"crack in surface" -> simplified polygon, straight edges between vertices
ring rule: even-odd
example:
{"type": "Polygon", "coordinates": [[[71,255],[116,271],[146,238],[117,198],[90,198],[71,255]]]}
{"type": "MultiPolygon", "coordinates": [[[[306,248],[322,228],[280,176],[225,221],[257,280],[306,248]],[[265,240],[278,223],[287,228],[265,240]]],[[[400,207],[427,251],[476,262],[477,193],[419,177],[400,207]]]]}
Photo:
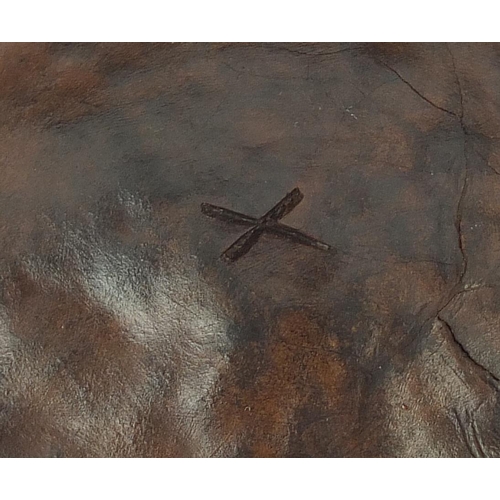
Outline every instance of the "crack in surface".
{"type": "Polygon", "coordinates": [[[467,271],[468,263],[468,259],[464,244],[464,237],[462,229],[463,209],[463,205],[468,187],[468,168],[467,145],[467,139],[468,133],[464,121],[464,103],[462,86],[458,75],[454,56],[448,44],[445,45],[450,55],[456,82],[458,88],[460,99],[460,111],[458,115],[454,113],[454,114],[459,120],[464,139],[463,144],[464,170],[464,178],[458,203],[455,216],[455,225],[458,237],[458,244],[462,259],[462,270],[459,279],[459,283],[461,283],[467,271]]]}
{"type": "Polygon", "coordinates": [[[463,212],[463,205],[467,193],[469,177],[468,172],[467,141],[468,132],[464,122],[464,103],[462,86],[457,72],[455,60],[452,52],[448,45],[446,45],[447,49],[451,56],[452,64],[460,98],[460,109],[459,113],[449,110],[438,105],[426,97],[419,91],[395,69],[383,61],[380,63],[393,73],[417,95],[431,106],[448,114],[458,119],[464,137],[463,144],[464,172],[462,185],[455,213],[454,223],[458,238],[458,245],[462,262],[462,268],[459,275],[458,284],[462,283],[467,271],[468,265],[468,257],[465,248],[462,228],[463,212]]]}
{"type": "Polygon", "coordinates": [[[459,340],[452,328],[449,322],[446,320],[438,313],[436,318],[441,324],[445,326],[452,338],[456,346],[458,346],[463,355],[477,368],[482,372],[489,384],[493,386],[496,389],[498,389],[498,384],[500,381],[500,379],[493,374],[490,370],[480,363],[474,359],[470,353],[465,347],[459,340]]]}
{"type": "Polygon", "coordinates": [[[404,83],[417,95],[426,102],[435,108],[457,118],[461,117],[454,112],[440,106],[436,104],[432,101],[426,97],[413,86],[409,81],[402,77],[400,73],[385,62],[381,62],[382,65],[392,72],[404,83]]]}
{"type": "MultiPolygon", "coordinates": [[[[445,303],[438,310],[435,317],[447,330],[453,343],[457,346],[465,358],[469,360],[481,373],[485,378],[487,383],[495,390],[499,390],[500,383],[500,379],[486,367],[474,358],[461,341],[457,337],[451,325],[447,320],[443,318],[442,313],[459,295],[481,289],[492,289],[496,288],[489,285],[478,285],[476,286],[467,288],[454,292],[452,291],[451,295],[445,303]]],[[[461,282],[459,281],[455,287],[460,286],[461,282]]]]}
{"type": "MultiPolygon", "coordinates": [[[[460,113],[458,116],[460,119],[462,123],[463,121],[464,114],[463,93],[461,83],[457,72],[455,59],[453,54],[448,44],[446,44],[446,47],[450,55],[454,72],[456,82],[459,90],[460,104],[460,113]]],[[[463,122],[462,125],[463,127],[463,122]]]]}
{"type": "MultiPolygon", "coordinates": [[[[456,335],[451,325],[447,320],[443,318],[442,313],[459,295],[482,289],[494,289],[495,287],[488,285],[479,285],[462,289],[453,293],[453,289],[448,299],[438,310],[435,317],[447,330],[449,333],[450,339],[459,349],[466,359],[468,359],[482,374],[486,379],[487,383],[496,390],[498,390],[500,385],[500,379],[487,368],[473,357],[456,335]]],[[[454,289],[454,290],[462,283],[458,282],[454,289]]]]}
{"type": "Polygon", "coordinates": [[[493,167],[484,155],[475,148],[474,147],[475,154],[480,157],[489,169],[492,170],[493,173],[497,175],[500,175],[500,172],[493,167]]]}
{"type": "MultiPolygon", "coordinates": [[[[467,287],[466,287],[455,292],[451,294],[450,298],[446,301],[444,305],[439,308],[437,314],[438,315],[452,303],[454,299],[460,295],[474,291],[484,289],[493,289],[497,288],[491,285],[490,285],[479,284],[467,287]]],[[[455,289],[458,287],[456,286],[453,288],[455,289]]],[[[457,285],[461,285],[458,282],[457,285]]]]}
{"type": "MultiPolygon", "coordinates": [[[[448,45],[446,46],[451,58],[456,81],[460,97],[460,110],[459,114],[449,111],[447,111],[458,119],[463,136],[464,179],[462,185],[455,213],[454,222],[455,227],[458,238],[458,245],[461,256],[462,264],[462,268],[457,281],[451,290],[443,305],[439,306],[434,318],[441,322],[449,331],[451,340],[458,346],[463,355],[473,363],[482,373],[487,375],[487,380],[491,383],[492,380],[498,383],[500,380],[484,366],[473,358],[469,352],[456,336],[450,324],[442,317],[442,313],[458,295],[481,287],[470,288],[463,284],[468,267],[468,256],[466,252],[462,227],[463,213],[463,205],[467,193],[469,177],[468,172],[467,141],[468,132],[464,122],[464,108],[463,89],[456,68],[455,60],[452,52],[448,45]]],[[[497,384],[491,384],[497,389],[497,384]]]]}
{"type": "Polygon", "coordinates": [[[454,222],[458,238],[458,245],[462,261],[462,269],[459,276],[458,283],[462,283],[468,268],[468,258],[464,244],[464,237],[462,229],[463,211],[463,205],[468,186],[468,169],[465,148],[466,150],[466,141],[464,137],[464,146],[465,168],[464,178],[456,210],[454,222]]]}

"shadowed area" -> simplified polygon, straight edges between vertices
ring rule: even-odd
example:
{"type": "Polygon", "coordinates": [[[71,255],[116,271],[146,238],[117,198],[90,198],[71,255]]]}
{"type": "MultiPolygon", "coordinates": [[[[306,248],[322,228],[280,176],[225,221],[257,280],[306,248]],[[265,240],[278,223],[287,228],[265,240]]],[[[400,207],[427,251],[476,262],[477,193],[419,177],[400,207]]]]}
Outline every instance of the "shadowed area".
{"type": "Polygon", "coordinates": [[[391,456],[484,457],[500,456],[499,402],[500,358],[498,288],[500,284],[500,97],[498,93],[500,45],[493,44],[0,44],[0,456],[369,457],[391,456]],[[230,249],[229,262],[219,258],[230,249]]]}

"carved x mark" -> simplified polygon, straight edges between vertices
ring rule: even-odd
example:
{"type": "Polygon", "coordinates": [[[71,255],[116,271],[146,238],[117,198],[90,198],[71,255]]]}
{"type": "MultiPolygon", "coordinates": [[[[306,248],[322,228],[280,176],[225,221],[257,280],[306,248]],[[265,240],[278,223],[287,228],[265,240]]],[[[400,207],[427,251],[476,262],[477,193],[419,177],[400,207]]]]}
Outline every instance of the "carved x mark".
{"type": "Polygon", "coordinates": [[[201,210],[206,215],[223,221],[245,226],[251,226],[251,228],[222,253],[221,257],[226,261],[233,262],[246,254],[258,240],[263,233],[270,233],[283,238],[289,239],[298,243],[323,250],[330,250],[330,246],[296,229],[281,223],[277,222],[291,212],[303,199],[303,195],[297,187],[289,193],[270,210],[260,218],[256,218],[227,209],[206,203],[201,203],[201,210]]]}

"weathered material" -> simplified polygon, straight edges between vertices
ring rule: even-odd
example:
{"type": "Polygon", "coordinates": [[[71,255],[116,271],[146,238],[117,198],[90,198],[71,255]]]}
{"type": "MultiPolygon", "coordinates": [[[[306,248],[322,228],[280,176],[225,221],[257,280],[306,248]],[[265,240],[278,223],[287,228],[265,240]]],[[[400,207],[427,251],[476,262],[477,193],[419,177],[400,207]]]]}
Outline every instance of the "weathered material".
{"type": "Polygon", "coordinates": [[[331,456],[500,456],[499,388],[500,384],[500,46],[484,44],[172,44],[149,45],[5,44],[0,46],[0,456],[331,456]],[[280,222],[333,247],[325,252],[254,223],[296,186],[305,197],[280,222]],[[228,208],[261,230],[245,255],[228,261],[218,258],[248,227],[205,217],[200,205],[228,208]]]}

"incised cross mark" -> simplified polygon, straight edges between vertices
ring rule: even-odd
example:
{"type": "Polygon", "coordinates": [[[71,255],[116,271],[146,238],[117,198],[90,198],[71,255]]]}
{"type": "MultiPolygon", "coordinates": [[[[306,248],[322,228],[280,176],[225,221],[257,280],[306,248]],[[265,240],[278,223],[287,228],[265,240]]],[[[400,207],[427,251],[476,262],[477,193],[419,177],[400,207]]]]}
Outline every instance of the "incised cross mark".
{"type": "Polygon", "coordinates": [[[296,229],[281,223],[277,222],[291,212],[302,200],[304,196],[297,187],[289,193],[270,210],[260,218],[256,218],[227,209],[206,203],[201,203],[201,210],[207,216],[227,222],[244,226],[252,227],[238,239],[228,248],[224,251],[221,257],[228,262],[233,262],[246,254],[255,244],[263,233],[269,233],[308,246],[323,250],[331,250],[330,246],[296,229]]]}

